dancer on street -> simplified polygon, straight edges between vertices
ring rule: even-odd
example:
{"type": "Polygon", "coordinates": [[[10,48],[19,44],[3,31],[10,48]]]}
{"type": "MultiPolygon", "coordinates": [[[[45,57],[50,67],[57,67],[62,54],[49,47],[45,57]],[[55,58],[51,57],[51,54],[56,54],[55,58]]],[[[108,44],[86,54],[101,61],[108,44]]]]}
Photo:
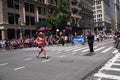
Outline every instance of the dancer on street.
{"type": "Polygon", "coordinates": [[[44,47],[48,44],[47,43],[44,33],[40,32],[39,34],[38,32],[38,35],[35,41],[40,49],[40,51],[36,57],[39,58],[39,56],[42,52],[43,54],[45,58],[45,59],[49,59],[48,58],[46,54],[46,51],[44,47]]]}

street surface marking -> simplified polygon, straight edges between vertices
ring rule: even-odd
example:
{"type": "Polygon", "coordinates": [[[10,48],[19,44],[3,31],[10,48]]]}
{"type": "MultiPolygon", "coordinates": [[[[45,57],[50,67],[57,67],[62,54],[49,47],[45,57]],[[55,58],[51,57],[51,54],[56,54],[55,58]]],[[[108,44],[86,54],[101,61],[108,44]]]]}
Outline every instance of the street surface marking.
{"type": "Polygon", "coordinates": [[[73,55],[77,53],[73,52],[72,55],[73,53],[73,55]]]}
{"type": "Polygon", "coordinates": [[[105,53],[114,47],[110,47],[105,50],[100,53],[105,53]]]}
{"type": "MultiPolygon", "coordinates": [[[[97,73],[93,76],[98,77],[100,78],[97,80],[101,80],[104,76],[104,78],[108,78],[110,79],[110,75],[109,77],[108,74],[102,73],[102,70],[107,70],[105,71],[109,70],[116,71],[120,71],[120,69],[118,68],[111,68],[112,65],[120,65],[120,64],[114,62],[118,61],[119,56],[120,58],[120,53],[117,54],[104,65],[98,72],[99,73],[97,73]],[[107,76],[108,77],[106,77],[106,76],[107,76]]],[[[119,80],[120,78],[120,76],[117,76],[117,79],[116,76],[112,75],[112,76],[111,80],[112,79],[116,78],[115,79],[119,80]],[[114,77],[115,78],[113,78],[113,77],[114,77]]]]}
{"type": "Polygon", "coordinates": [[[111,43],[112,41],[110,42],[103,43],[101,44],[97,44],[100,46],[111,43]]]}
{"type": "Polygon", "coordinates": [[[75,52],[81,50],[88,48],[89,47],[86,47],[82,48],[74,50],[72,51],[75,52]]]}
{"type": "Polygon", "coordinates": [[[24,60],[28,61],[26,60],[31,60],[33,58],[27,58],[24,60]]]}
{"type": "Polygon", "coordinates": [[[4,64],[0,64],[0,66],[3,66],[9,64],[7,63],[2,63],[4,64]]]}
{"type": "Polygon", "coordinates": [[[120,64],[118,63],[113,63],[113,65],[120,66],[120,64]]]}
{"type": "Polygon", "coordinates": [[[42,63],[50,61],[50,59],[46,60],[41,61],[44,62],[42,63]]]}
{"type": "Polygon", "coordinates": [[[102,70],[107,70],[116,71],[120,71],[120,69],[118,68],[109,68],[103,67],[102,70]]]}
{"type": "Polygon", "coordinates": [[[110,79],[114,80],[112,79],[116,80],[120,80],[120,76],[112,75],[107,74],[103,73],[98,73],[93,76],[98,77],[110,79]]]}
{"type": "Polygon", "coordinates": [[[113,54],[118,53],[118,50],[115,50],[112,52],[113,54]]]}
{"type": "Polygon", "coordinates": [[[60,55],[62,56],[58,56],[61,58],[65,57],[65,55],[60,55]]]}
{"type": "Polygon", "coordinates": [[[90,50],[88,49],[86,49],[80,52],[86,52],[90,50]]]}
{"type": "Polygon", "coordinates": [[[101,47],[95,50],[96,51],[98,51],[106,47],[104,46],[102,47],[101,47]]]}
{"type": "MultiPolygon", "coordinates": [[[[86,49],[80,52],[86,52],[90,50],[88,49],[86,49]]],[[[94,48],[97,48],[99,46],[94,46],[94,48]]]]}
{"type": "Polygon", "coordinates": [[[19,70],[25,68],[23,65],[22,67],[19,67],[12,70],[19,70]]]}
{"type": "Polygon", "coordinates": [[[58,54],[62,52],[57,52],[58,54]]]}
{"type": "Polygon", "coordinates": [[[75,47],[70,49],[64,50],[66,51],[70,51],[77,48],[81,48],[79,47],[75,47]]]}

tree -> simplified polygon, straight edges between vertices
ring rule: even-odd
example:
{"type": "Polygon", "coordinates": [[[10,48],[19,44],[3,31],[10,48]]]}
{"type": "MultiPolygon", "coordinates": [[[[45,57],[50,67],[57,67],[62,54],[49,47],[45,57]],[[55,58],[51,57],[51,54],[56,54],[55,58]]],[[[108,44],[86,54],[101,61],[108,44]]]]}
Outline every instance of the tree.
{"type": "Polygon", "coordinates": [[[50,15],[47,17],[47,21],[48,21],[50,25],[48,26],[51,26],[55,28],[55,29],[60,28],[63,30],[63,29],[66,25],[68,21],[70,18],[70,13],[68,9],[66,0],[58,0],[58,11],[56,15],[50,15]]]}

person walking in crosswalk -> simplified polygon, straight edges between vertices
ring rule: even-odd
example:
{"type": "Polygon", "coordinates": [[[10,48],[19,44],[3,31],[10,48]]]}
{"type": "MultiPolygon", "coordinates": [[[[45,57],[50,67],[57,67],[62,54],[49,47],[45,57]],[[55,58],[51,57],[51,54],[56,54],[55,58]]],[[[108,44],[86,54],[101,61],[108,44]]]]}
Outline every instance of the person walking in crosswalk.
{"type": "Polygon", "coordinates": [[[94,40],[94,36],[95,35],[91,34],[92,33],[88,31],[88,34],[87,39],[90,51],[90,52],[94,52],[93,47],[94,40]]]}
{"type": "Polygon", "coordinates": [[[45,58],[45,59],[49,59],[48,58],[46,54],[46,51],[44,47],[48,44],[45,38],[45,37],[44,33],[40,32],[39,34],[38,32],[38,36],[35,41],[40,49],[40,51],[36,57],[39,58],[39,56],[42,52],[43,54],[45,58]]]}

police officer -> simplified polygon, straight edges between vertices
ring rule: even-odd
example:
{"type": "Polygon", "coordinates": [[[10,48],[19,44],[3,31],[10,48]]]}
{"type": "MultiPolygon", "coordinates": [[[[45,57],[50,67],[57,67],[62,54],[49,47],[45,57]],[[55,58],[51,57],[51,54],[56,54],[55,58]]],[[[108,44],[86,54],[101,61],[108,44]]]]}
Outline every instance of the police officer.
{"type": "Polygon", "coordinates": [[[94,52],[93,47],[94,40],[94,36],[95,35],[91,34],[91,32],[87,32],[89,33],[87,37],[89,47],[90,51],[90,52],[94,52]]]}

